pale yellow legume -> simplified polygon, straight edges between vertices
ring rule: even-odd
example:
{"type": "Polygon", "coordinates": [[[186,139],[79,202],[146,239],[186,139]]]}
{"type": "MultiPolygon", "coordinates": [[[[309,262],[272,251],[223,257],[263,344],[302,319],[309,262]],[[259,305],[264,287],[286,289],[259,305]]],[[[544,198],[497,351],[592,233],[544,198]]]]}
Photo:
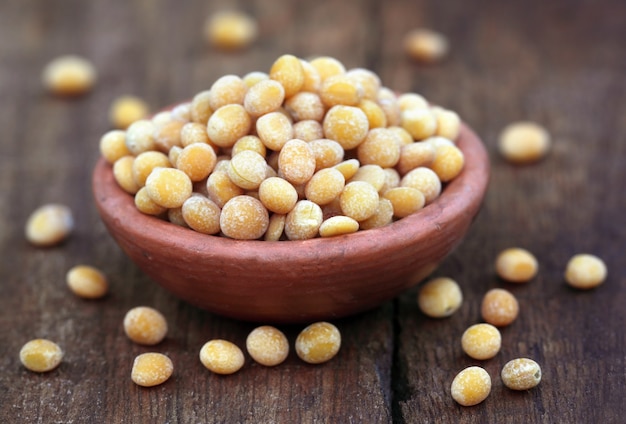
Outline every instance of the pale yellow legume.
{"type": "Polygon", "coordinates": [[[167,321],[163,315],[157,310],[153,308],[144,306],[140,306],[131,309],[126,314],[123,321],[123,326],[125,333],[129,339],[138,344],[145,345],[155,345],[161,342],[166,336],[168,329],[167,321]]]}
{"type": "Polygon", "coordinates": [[[526,358],[516,358],[506,363],[501,371],[501,378],[504,385],[510,389],[515,390],[528,390],[537,386],[541,382],[542,373],[540,365],[532,359],[526,358]]]}
{"type": "Polygon", "coordinates": [[[31,244],[44,247],[58,244],[65,240],[72,232],[74,228],[74,220],[72,212],[70,208],[64,205],[58,204],[47,204],[39,207],[30,214],[25,226],[25,234],[26,238],[31,244]]]}
{"type": "Polygon", "coordinates": [[[246,348],[253,360],[262,365],[267,366],[276,366],[283,362],[287,357],[289,353],[289,343],[285,334],[276,328],[271,326],[265,325],[256,328],[250,332],[246,339],[246,348]]]}
{"type": "Polygon", "coordinates": [[[64,55],[56,58],[47,64],[44,69],[42,75],[42,81],[45,88],[52,93],[57,95],[68,96],[84,94],[92,89],[97,79],[97,72],[93,64],[88,60],[82,57],[74,55],[64,55]]]}
{"type": "Polygon", "coordinates": [[[24,367],[33,372],[45,372],[50,371],[59,366],[63,359],[64,353],[58,344],[46,339],[34,339],[24,344],[19,353],[20,360],[24,367]]]}
{"type": "Polygon", "coordinates": [[[252,44],[258,36],[258,26],[254,18],[238,11],[220,11],[209,16],[206,20],[203,28],[205,39],[212,45],[217,48],[227,50],[237,50],[245,48],[252,44]]]}
{"type": "Polygon", "coordinates": [[[209,341],[202,346],[199,356],[202,364],[211,371],[217,374],[232,374],[238,371],[243,367],[245,360],[243,353],[239,347],[233,343],[222,339],[217,339],[209,341]]]}
{"type": "Polygon", "coordinates": [[[174,370],[173,364],[170,358],[163,354],[153,352],[149,352],[138,355],[134,360],[131,372],[131,378],[133,382],[142,387],[151,387],[162,384],[170,378],[174,370]]]}
{"type": "Polygon", "coordinates": [[[526,249],[518,248],[507,248],[498,254],[495,265],[498,276],[507,281],[517,283],[524,283],[529,281],[534,278],[538,271],[538,262],[534,255],[526,249]]]}
{"type": "Polygon", "coordinates": [[[597,287],[605,281],[607,274],[607,268],[604,262],[597,256],[589,254],[576,254],[567,262],[565,273],[565,279],[568,284],[574,288],[586,290],[597,287]]]}
{"type": "Polygon", "coordinates": [[[313,364],[319,364],[328,361],[337,355],[341,345],[341,335],[337,327],[328,322],[317,322],[308,326],[300,332],[296,340],[295,345],[296,352],[299,358],[308,363],[313,364]]]}
{"type": "Polygon", "coordinates": [[[490,394],[492,385],[490,376],[486,370],[477,366],[471,366],[464,369],[456,375],[451,385],[451,394],[453,399],[462,406],[474,406],[484,401],[490,394]]]}
{"type": "Polygon", "coordinates": [[[526,164],[538,161],[546,155],[550,149],[551,143],[550,136],[546,129],[536,123],[523,121],[510,124],[503,129],[499,137],[498,144],[498,148],[501,155],[509,162],[519,164],[526,164]]]}
{"type": "Polygon", "coordinates": [[[134,122],[138,120],[143,119],[149,114],[149,108],[146,102],[140,98],[135,96],[125,95],[117,98],[113,101],[109,109],[109,121],[114,128],[122,129],[126,129],[134,122]]]}
{"type": "Polygon", "coordinates": [[[466,329],[462,336],[461,343],[463,351],[469,356],[474,359],[480,360],[484,360],[492,358],[500,351],[501,345],[501,335],[498,329],[493,325],[486,323],[479,323],[471,326],[466,329]]]}
{"type": "Polygon", "coordinates": [[[445,57],[449,49],[449,43],[446,37],[442,34],[436,31],[424,28],[420,28],[411,31],[404,37],[404,48],[409,57],[422,62],[429,63],[433,63],[439,61],[445,57]]]}
{"type": "Polygon", "coordinates": [[[78,296],[87,299],[95,299],[103,297],[107,294],[109,285],[106,277],[103,272],[92,266],[84,265],[78,265],[71,268],[66,275],[66,282],[71,291],[78,296]]]}
{"type": "Polygon", "coordinates": [[[441,318],[448,317],[455,313],[460,307],[463,301],[463,297],[461,289],[457,282],[450,278],[446,277],[438,277],[427,282],[420,288],[417,300],[419,308],[425,315],[435,318],[441,318]]]}

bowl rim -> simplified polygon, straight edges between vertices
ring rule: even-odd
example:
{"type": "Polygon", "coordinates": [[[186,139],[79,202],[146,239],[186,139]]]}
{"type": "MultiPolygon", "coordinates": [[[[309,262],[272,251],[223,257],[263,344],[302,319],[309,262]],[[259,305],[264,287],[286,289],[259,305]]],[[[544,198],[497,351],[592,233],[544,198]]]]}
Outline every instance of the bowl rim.
{"type": "Polygon", "coordinates": [[[272,263],[279,258],[287,260],[303,249],[316,252],[316,258],[320,261],[338,256],[358,256],[373,249],[383,252],[413,243],[417,240],[426,239],[445,228],[447,223],[467,214],[474,216],[479,208],[488,185],[490,170],[488,154],[482,141],[465,123],[461,123],[461,129],[455,144],[464,152],[464,167],[460,174],[444,185],[441,195],[434,201],[415,213],[382,227],[359,231],[349,234],[324,238],[319,237],[306,240],[286,240],[276,241],[231,239],[221,235],[207,235],[172,223],[161,218],[141,213],[134,204],[134,196],[121,189],[113,177],[112,167],[102,156],[98,160],[92,173],[92,191],[99,213],[107,226],[114,223],[129,237],[142,239],[151,245],[178,250],[180,255],[186,252],[195,256],[201,252],[227,260],[244,262],[249,259],[262,262],[264,257],[271,257],[272,263]]]}

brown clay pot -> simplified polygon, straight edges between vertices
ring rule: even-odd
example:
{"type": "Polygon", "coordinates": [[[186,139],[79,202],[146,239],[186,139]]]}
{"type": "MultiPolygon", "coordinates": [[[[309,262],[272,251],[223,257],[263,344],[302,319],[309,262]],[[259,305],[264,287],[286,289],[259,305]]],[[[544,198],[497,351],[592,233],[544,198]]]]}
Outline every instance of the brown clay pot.
{"type": "Polygon", "coordinates": [[[141,213],[135,208],[133,197],[119,188],[113,177],[111,166],[100,158],[93,173],[93,191],[97,208],[109,232],[127,255],[150,277],[179,298],[217,314],[237,319],[267,323],[304,323],[343,317],[374,308],[420,282],[461,242],[480,207],[488,185],[489,167],[488,156],[481,140],[464,124],[457,144],[465,154],[465,164],[462,173],[445,187],[440,197],[420,211],[384,227],[331,238],[320,238],[302,241],[242,241],[202,234],[141,213]]]}

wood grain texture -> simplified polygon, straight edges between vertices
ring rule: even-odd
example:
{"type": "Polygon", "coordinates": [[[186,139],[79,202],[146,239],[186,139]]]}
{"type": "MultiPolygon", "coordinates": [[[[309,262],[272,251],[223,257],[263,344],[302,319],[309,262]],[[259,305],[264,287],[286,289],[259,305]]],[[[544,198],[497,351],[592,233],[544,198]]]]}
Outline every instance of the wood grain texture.
{"type": "MultiPolygon", "coordinates": [[[[200,37],[203,20],[210,13],[233,4],[225,1],[155,1],[5,0],[0,5],[0,253],[0,422],[229,423],[278,422],[398,423],[449,422],[484,423],[621,422],[626,412],[622,397],[626,389],[625,295],[626,198],[622,182],[626,181],[626,58],[622,40],[626,39],[626,4],[621,0],[477,2],[322,0],[313,2],[257,0],[235,4],[258,18],[262,35],[253,48],[240,53],[217,52],[200,37]],[[143,274],[126,258],[105,230],[93,203],[89,179],[98,156],[97,141],[108,128],[106,110],[116,96],[130,93],[145,98],[154,110],[192,96],[222,75],[268,69],[274,59],[285,52],[305,57],[322,53],[340,58],[347,66],[372,68],[394,90],[421,92],[431,101],[456,110],[486,142],[492,162],[492,180],[482,210],[466,239],[436,273],[457,279],[464,289],[465,303],[452,318],[430,320],[417,311],[415,288],[369,313],[335,322],[345,338],[339,356],[323,366],[305,365],[292,353],[284,364],[270,369],[248,362],[239,373],[226,377],[211,375],[198,361],[199,348],[210,338],[226,338],[242,346],[253,325],[219,317],[178,301],[143,274]],[[522,311],[516,323],[502,331],[503,348],[496,358],[482,363],[495,382],[489,399],[476,407],[462,408],[449,395],[449,385],[458,370],[475,362],[462,355],[459,338],[466,327],[478,321],[481,295],[491,287],[506,287],[518,297],[522,311]],[[100,73],[97,87],[87,96],[69,100],[47,96],[40,84],[41,69],[52,58],[70,52],[90,57],[100,73]],[[496,153],[497,134],[507,123],[519,120],[534,120],[548,127],[554,141],[552,153],[539,164],[519,168],[505,163],[496,153]],[[36,249],[25,241],[22,228],[29,213],[39,205],[54,201],[70,205],[78,226],[72,238],[58,248],[36,249]],[[167,317],[171,332],[162,344],[150,349],[132,344],[123,334],[121,322],[126,311],[136,305],[153,305],[167,317]],[[404,33],[419,25],[445,32],[451,43],[450,55],[440,65],[422,66],[406,58],[400,46],[404,33]],[[502,248],[521,245],[535,253],[541,265],[538,277],[527,285],[509,285],[495,278],[492,261],[502,248]],[[578,252],[595,253],[606,261],[610,276],[604,285],[588,293],[571,290],[562,281],[567,259],[578,252]],[[66,270],[80,262],[98,266],[110,276],[111,294],[101,301],[83,301],[71,295],[64,284],[66,270]],[[168,354],[175,364],[175,375],[166,384],[147,390],[131,383],[130,370],[134,356],[152,349],[168,354]],[[36,336],[54,339],[66,352],[65,360],[57,370],[39,376],[24,369],[17,356],[22,344],[36,336]],[[516,356],[531,356],[543,366],[543,382],[530,392],[514,393],[503,387],[498,377],[502,364],[516,356]]],[[[282,327],[292,343],[301,327],[282,327]]]]}

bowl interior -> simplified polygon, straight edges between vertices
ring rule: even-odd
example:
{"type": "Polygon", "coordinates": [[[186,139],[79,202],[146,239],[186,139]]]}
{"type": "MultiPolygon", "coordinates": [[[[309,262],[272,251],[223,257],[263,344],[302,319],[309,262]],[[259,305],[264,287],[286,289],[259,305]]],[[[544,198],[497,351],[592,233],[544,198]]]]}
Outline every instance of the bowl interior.
{"type": "Polygon", "coordinates": [[[145,273],[179,298],[215,313],[238,319],[262,322],[308,322],[321,319],[331,319],[354,314],[375,307],[421,281],[460,243],[479,209],[490,177],[488,157],[481,140],[464,124],[457,142],[465,157],[465,165],[460,175],[446,185],[440,197],[420,211],[384,227],[341,236],[298,241],[243,241],[202,234],[141,213],[135,207],[133,197],[119,188],[113,176],[111,166],[101,158],[95,166],[92,183],[95,202],[105,225],[118,244],[145,273]]]}

